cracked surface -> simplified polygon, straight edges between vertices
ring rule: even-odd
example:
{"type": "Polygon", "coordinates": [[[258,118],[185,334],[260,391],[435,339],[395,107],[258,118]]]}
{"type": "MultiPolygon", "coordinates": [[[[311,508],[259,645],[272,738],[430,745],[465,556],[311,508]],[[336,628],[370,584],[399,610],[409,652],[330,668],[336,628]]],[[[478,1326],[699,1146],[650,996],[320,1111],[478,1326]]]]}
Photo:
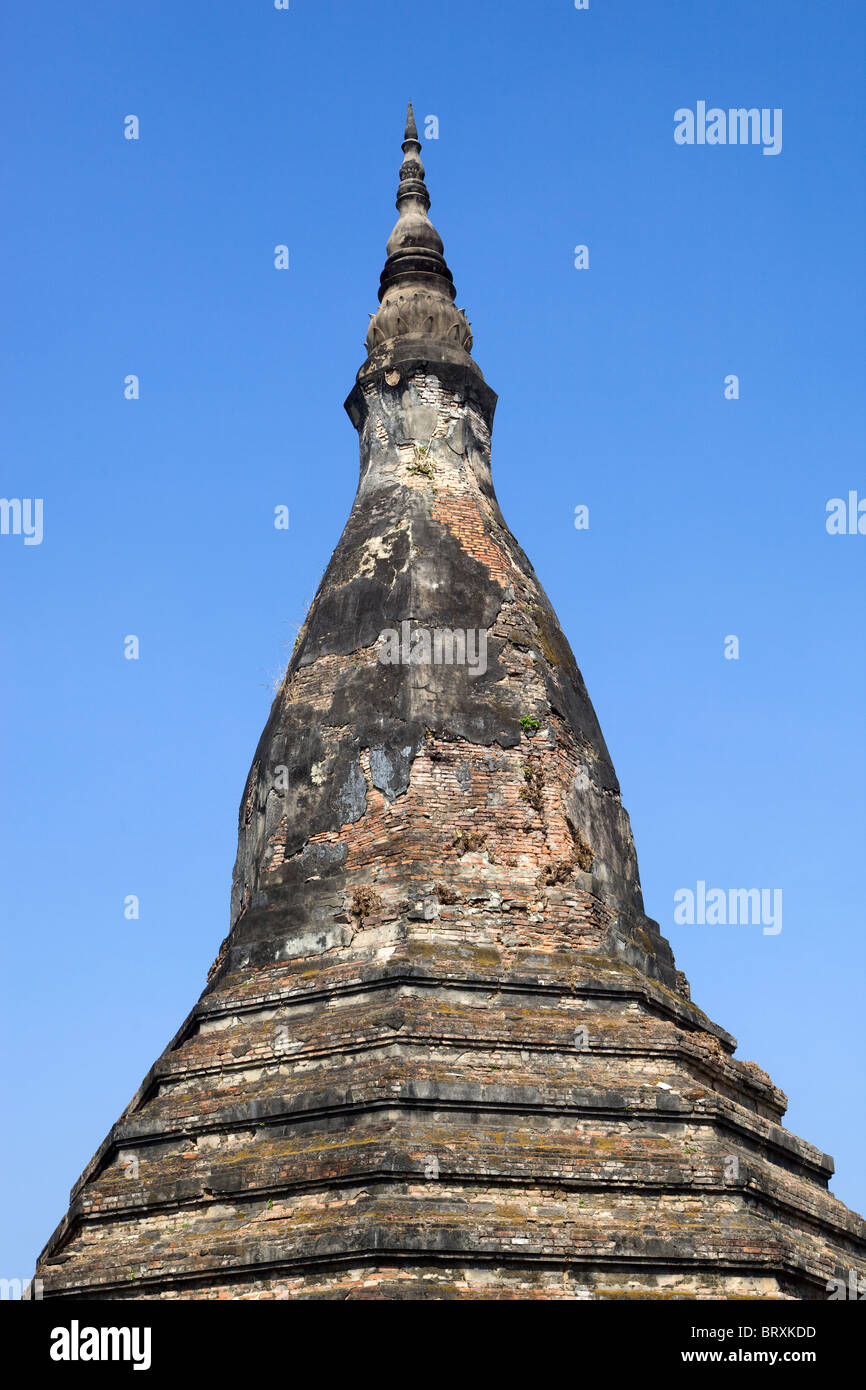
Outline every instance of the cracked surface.
{"type": "Polygon", "coordinates": [[[330,941],[340,897],[367,875],[394,909],[433,874],[446,841],[469,821],[488,838],[485,852],[461,868],[467,892],[490,896],[504,867],[513,870],[510,909],[597,949],[614,930],[626,957],[675,988],[683,988],[667,945],[644,915],[631,833],[609,756],[576,663],[538,579],[499,511],[490,475],[490,401],[471,375],[452,371],[446,383],[430,369],[417,366],[379,376],[358,391],[362,473],[353,511],[322,581],[258,749],[244,798],[232,906],[232,931],[223,964],[262,963],[292,950],[292,933],[308,935],[312,923],[330,941]],[[431,630],[445,629],[486,633],[487,669],[480,675],[458,665],[382,665],[381,634],[406,622],[431,630]],[[527,759],[545,783],[530,803],[525,797],[527,759]],[[534,886],[551,878],[571,895],[568,904],[534,886]],[[420,449],[431,475],[412,471],[420,449]],[[279,786],[276,768],[287,768],[288,786],[279,786]]]}
{"type": "Polygon", "coordinates": [[[757,1065],[734,1058],[735,1041],[695,1006],[665,939],[644,912],[632,836],[609,755],[573,655],[533,569],[501,517],[489,474],[493,396],[473,367],[392,360],[362,373],[347,405],[361,436],[361,477],[353,511],[317,593],[258,747],[241,801],[230,927],[202,996],[74,1187],[69,1210],[36,1267],[47,1298],[466,1298],[501,1299],[826,1298],[826,1279],[866,1270],[866,1227],[826,1190],[833,1160],[782,1127],[787,1098],[757,1065]],[[382,664],[383,632],[406,622],[428,629],[483,629],[487,639],[485,671],[452,664],[382,664]]]}

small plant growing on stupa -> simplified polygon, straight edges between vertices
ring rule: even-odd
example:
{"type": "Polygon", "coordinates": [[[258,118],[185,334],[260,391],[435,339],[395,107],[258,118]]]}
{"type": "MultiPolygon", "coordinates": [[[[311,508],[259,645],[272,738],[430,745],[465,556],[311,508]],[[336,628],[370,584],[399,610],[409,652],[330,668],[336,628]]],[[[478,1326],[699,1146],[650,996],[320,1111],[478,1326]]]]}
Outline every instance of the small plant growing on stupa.
{"type": "Polygon", "coordinates": [[[435,475],[435,466],[429,455],[429,445],[423,445],[415,444],[413,462],[407,465],[407,472],[416,476],[422,476],[431,481],[435,475]]]}
{"type": "Polygon", "coordinates": [[[432,895],[438,900],[440,904],[453,905],[458,901],[459,895],[445,884],[440,882],[434,885],[432,895]]]}
{"type": "Polygon", "coordinates": [[[524,774],[525,786],[521,788],[520,798],[525,801],[541,816],[543,808],[544,771],[540,761],[533,760],[524,766],[524,774]]]}
{"type": "Polygon", "coordinates": [[[382,906],[382,901],[378,893],[370,887],[366,885],[352,889],[351,913],[362,919],[370,915],[382,906]]]}
{"type": "Polygon", "coordinates": [[[450,847],[455,849],[461,857],[466,853],[479,848],[487,838],[485,833],[472,830],[462,829],[455,834],[450,847]]]}
{"type": "Polygon", "coordinates": [[[572,831],[575,844],[574,853],[574,861],[578,868],[585,872],[590,872],[593,866],[594,858],[594,852],[582,835],[578,828],[572,831]]]}

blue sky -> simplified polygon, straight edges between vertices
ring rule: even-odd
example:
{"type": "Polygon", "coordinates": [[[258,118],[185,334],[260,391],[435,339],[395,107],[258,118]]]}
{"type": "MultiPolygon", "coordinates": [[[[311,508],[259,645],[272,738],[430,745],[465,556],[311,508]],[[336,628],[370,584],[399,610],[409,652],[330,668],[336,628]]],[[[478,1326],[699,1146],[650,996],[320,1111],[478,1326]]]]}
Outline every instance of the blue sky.
{"type": "Polygon", "coordinates": [[[864,772],[864,537],[826,534],[826,501],[866,487],[863,463],[864,9],[850,4],[733,0],[723,6],[646,0],[500,3],[296,0],[282,13],[269,0],[47,3],[4,13],[2,258],[8,329],[2,347],[2,495],[45,499],[42,545],[0,535],[3,593],[3,1135],[0,1276],[23,1278],[66,1207],[69,1188],[197,997],[227,926],[238,801],[278,675],[350,509],[357,480],[357,440],[341,405],[353,382],[392,224],[405,102],[439,118],[439,139],[423,141],[434,219],[475,333],[475,356],[499,397],[493,476],[504,513],[545,583],[588,684],[632,815],[647,907],[669,937],[697,1001],[790,1096],[789,1127],[837,1158],[836,1195],[864,1210],[862,1065],[864,772]],[[675,925],[673,893],[697,884],[783,889],[784,930],[675,925]],[[783,150],[675,145],[673,112],[697,104],[783,109],[783,150]],[[140,636],[140,661],[123,659],[125,635],[140,636]],[[273,247],[289,245],[291,269],[275,271],[273,247]],[[140,376],[140,400],[124,400],[124,377],[140,376]],[[573,268],[574,245],[589,245],[589,270],[573,268]],[[140,117],[140,140],[123,139],[126,115],[140,117]],[[273,529],[276,505],[290,507],[290,530],[273,529]],[[573,528],[575,505],[590,507],[589,530],[573,528]],[[726,635],[740,637],[740,660],[723,658],[726,635]],[[126,895],[140,897],[139,921],[123,918],[126,895]],[[740,399],[724,399],[727,374],[740,377],[740,399]]]}

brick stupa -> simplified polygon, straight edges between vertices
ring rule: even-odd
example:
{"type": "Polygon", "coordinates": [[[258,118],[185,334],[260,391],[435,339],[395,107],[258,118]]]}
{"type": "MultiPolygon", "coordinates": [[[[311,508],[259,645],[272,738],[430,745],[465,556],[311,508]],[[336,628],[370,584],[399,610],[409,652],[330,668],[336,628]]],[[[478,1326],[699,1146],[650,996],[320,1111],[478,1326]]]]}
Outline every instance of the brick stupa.
{"type": "Polygon", "coordinates": [[[345,406],[360,436],[360,480],[353,510],[309,612],[261,739],[242,798],[230,928],[202,995],[76,1184],[67,1213],[37,1263],[45,1298],[129,1299],[426,1298],[609,1299],[639,1297],[826,1299],[828,1280],[866,1272],[865,1224],[827,1191],[833,1160],[781,1126],[787,1099],[757,1065],[734,1058],[735,1040],[694,1005],[665,938],[644,911],[633,839],[610,757],[575,659],[536,574],[502,517],[491,482],[490,435],[496,398],[470,355],[472,338],[435,230],[410,106],[394,229],[357,382],[345,406]]]}

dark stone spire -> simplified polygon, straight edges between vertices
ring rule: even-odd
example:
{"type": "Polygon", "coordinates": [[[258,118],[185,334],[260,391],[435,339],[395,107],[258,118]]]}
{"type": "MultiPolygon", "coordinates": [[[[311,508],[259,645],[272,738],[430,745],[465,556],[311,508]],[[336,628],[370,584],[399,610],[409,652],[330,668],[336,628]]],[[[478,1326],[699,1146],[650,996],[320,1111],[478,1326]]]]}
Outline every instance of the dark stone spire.
{"type": "MultiPolygon", "coordinates": [[[[399,216],[387,244],[387,259],[380,278],[379,309],[371,318],[365,345],[377,367],[380,359],[392,358],[394,345],[412,342],[415,356],[437,361],[468,361],[473,338],[464,311],[454,306],[456,291],[440,237],[428,216],[430,201],[413,109],[410,101],[402,149],[404,155],[396,201],[399,216]]],[[[398,355],[405,359],[405,350],[398,355]]]]}
{"type": "MultiPolygon", "coordinates": [[[[68,1211],[36,1266],[46,1299],[826,1299],[829,1281],[866,1277],[866,1226],[827,1191],[833,1160],[781,1126],[787,1099],[758,1066],[734,1057],[735,1039],[694,1005],[668,943],[644,908],[634,842],[613,765],[576,660],[538,577],[500,512],[492,481],[490,432],[496,398],[469,357],[439,239],[429,222],[417,134],[410,108],[398,204],[372,351],[346,404],[360,435],[360,479],[353,508],[308,614],[259,743],[241,799],[230,927],[201,996],[74,1187],[68,1211]]],[[[544,411],[527,379],[523,410],[544,411]]],[[[526,464],[543,476],[543,453],[526,464]]]]}

